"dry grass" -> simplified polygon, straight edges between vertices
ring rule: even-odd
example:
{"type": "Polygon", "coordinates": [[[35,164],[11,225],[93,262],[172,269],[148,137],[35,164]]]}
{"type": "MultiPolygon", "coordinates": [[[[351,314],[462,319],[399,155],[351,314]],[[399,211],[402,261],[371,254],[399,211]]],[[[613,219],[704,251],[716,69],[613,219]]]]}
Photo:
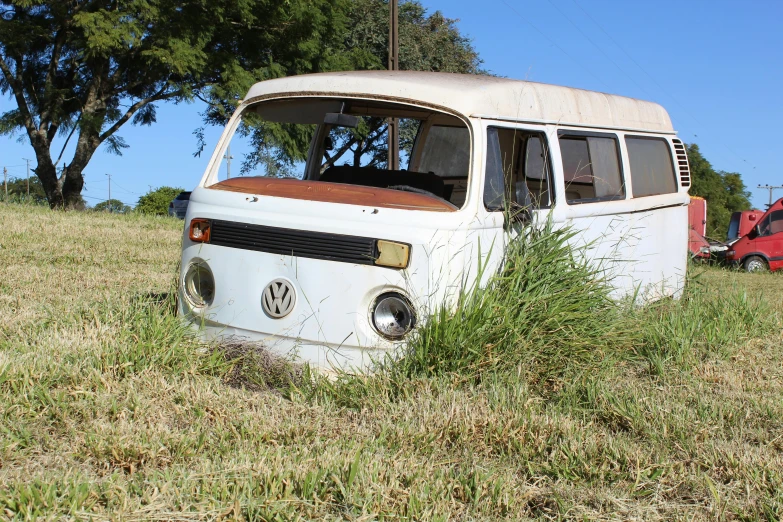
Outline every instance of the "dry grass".
{"type": "MultiPolygon", "coordinates": [[[[524,380],[507,376],[465,382],[448,375],[412,378],[387,401],[381,393],[351,407],[294,389],[283,394],[255,391],[264,385],[237,387],[237,353],[247,360],[241,348],[211,351],[180,326],[162,295],[169,292],[177,266],[181,221],[144,217],[52,212],[36,208],[0,205],[0,444],[0,517],[25,519],[170,520],[230,518],[272,520],[319,519],[439,519],[776,520],[783,516],[783,345],[779,330],[687,367],[670,365],[665,375],[656,375],[645,365],[629,359],[604,372],[588,372],[544,396],[524,380]]],[[[766,295],[774,313],[783,313],[783,276],[749,275],[709,269],[699,278],[715,289],[737,286],[766,295]]],[[[287,371],[264,359],[281,376],[287,371]]]]}

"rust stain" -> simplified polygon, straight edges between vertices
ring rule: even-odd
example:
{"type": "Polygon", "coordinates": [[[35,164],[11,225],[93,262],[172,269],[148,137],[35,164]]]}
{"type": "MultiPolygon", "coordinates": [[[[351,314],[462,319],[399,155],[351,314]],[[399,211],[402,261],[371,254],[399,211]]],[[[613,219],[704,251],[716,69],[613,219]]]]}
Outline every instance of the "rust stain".
{"type": "Polygon", "coordinates": [[[327,182],[259,177],[239,177],[222,181],[207,188],[212,189],[266,196],[303,200],[400,209],[442,212],[454,212],[459,209],[447,201],[425,195],[397,190],[327,182]]]}

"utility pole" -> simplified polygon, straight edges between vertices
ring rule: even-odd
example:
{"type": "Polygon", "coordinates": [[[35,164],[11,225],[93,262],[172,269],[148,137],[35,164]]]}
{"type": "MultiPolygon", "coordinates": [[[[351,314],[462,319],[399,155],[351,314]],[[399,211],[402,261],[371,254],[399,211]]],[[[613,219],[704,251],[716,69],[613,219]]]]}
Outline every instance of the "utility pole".
{"type": "MultiPolygon", "coordinates": [[[[389,38],[388,61],[388,70],[393,71],[399,70],[399,44],[398,21],[398,0],[390,0],[390,21],[389,38]]],[[[399,120],[396,118],[389,118],[388,123],[388,170],[399,170],[399,120]]]]}
{"type": "Polygon", "coordinates": [[[29,168],[29,164],[31,160],[25,158],[21,158],[27,163],[27,196],[29,200],[30,192],[30,186],[29,182],[30,178],[29,174],[30,170],[29,168]]]}
{"type": "Polygon", "coordinates": [[[112,210],[111,195],[111,174],[106,173],[108,174],[104,174],[108,177],[108,210],[111,214],[112,210]]]}
{"type": "Polygon", "coordinates": [[[227,160],[227,178],[228,180],[231,176],[230,175],[230,171],[231,161],[233,158],[230,151],[230,143],[227,147],[227,151],[223,158],[227,160]]]}
{"type": "Polygon", "coordinates": [[[779,189],[783,189],[783,186],[758,185],[757,189],[765,189],[769,191],[769,201],[768,208],[772,206],[773,200],[773,191],[779,189]]]}
{"type": "Polygon", "coordinates": [[[5,198],[7,199],[8,194],[7,185],[7,169],[5,166],[3,169],[4,180],[5,198]]]}

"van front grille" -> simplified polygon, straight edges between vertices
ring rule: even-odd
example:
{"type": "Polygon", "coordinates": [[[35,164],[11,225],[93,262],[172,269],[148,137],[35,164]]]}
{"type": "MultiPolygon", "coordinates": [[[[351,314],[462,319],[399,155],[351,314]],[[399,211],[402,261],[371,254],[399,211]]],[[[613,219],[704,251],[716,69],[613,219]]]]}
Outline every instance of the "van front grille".
{"type": "Polygon", "coordinates": [[[689,187],[691,181],[686,149],[682,142],[678,139],[672,139],[677,157],[677,162],[679,170],[680,179],[682,187],[689,187]]]}
{"type": "Polygon", "coordinates": [[[291,256],[360,264],[372,265],[377,257],[376,239],[363,237],[281,228],[212,219],[210,243],[219,246],[291,256]]]}

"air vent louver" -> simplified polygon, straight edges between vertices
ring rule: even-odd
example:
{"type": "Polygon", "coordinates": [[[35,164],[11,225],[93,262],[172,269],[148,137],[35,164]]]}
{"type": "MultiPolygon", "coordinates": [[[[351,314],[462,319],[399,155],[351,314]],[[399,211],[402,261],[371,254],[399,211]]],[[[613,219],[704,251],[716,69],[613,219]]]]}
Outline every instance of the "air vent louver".
{"type": "Polygon", "coordinates": [[[686,149],[682,142],[678,139],[672,139],[673,142],[677,159],[681,183],[682,187],[690,187],[690,173],[689,169],[686,149]]]}
{"type": "Polygon", "coordinates": [[[373,265],[377,257],[376,239],[363,237],[281,228],[219,220],[212,220],[210,243],[219,246],[291,256],[360,264],[373,265]]]}

